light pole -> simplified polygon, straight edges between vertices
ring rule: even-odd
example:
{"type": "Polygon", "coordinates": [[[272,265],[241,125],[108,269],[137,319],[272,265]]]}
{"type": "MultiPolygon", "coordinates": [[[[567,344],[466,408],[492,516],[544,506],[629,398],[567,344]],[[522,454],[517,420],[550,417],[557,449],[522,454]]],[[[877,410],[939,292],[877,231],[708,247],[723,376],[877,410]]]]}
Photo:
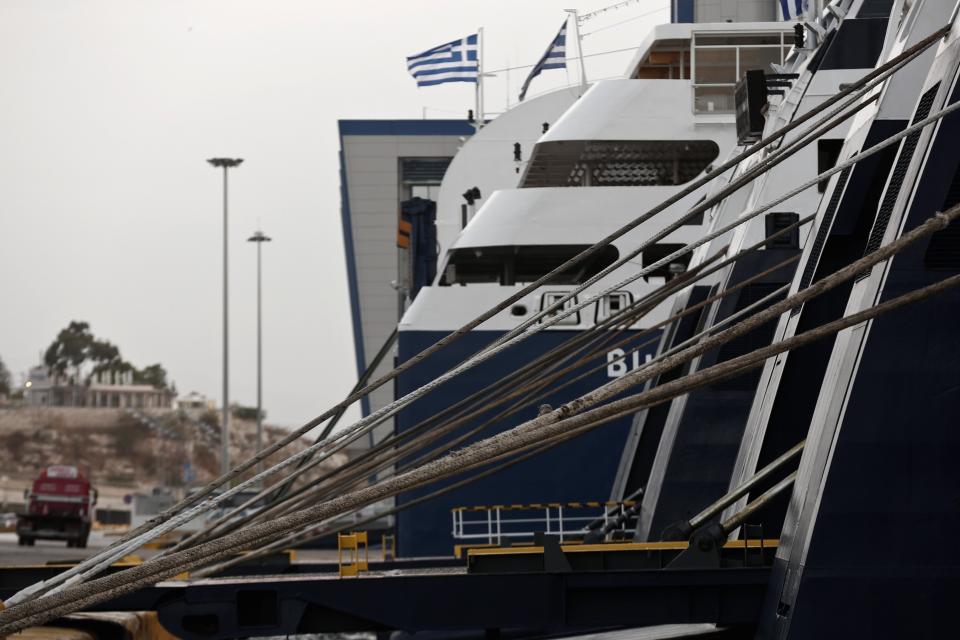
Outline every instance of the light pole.
{"type": "MultiPolygon", "coordinates": [[[[258,229],[247,241],[256,243],[257,253],[257,406],[256,429],[256,450],[259,455],[263,445],[262,420],[262,342],[261,265],[261,244],[273,240],[258,229]]],[[[263,470],[263,461],[259,461],[257,467],[258,474],[263,470]]]]}
{"type": "Polygon", "coordinates": [[[222,447],[221,452],[221,474],[226,474],[231,468],[229,456],[229,384],[228,363],[229,359],[228,318],[228,169],[239,166],[244,159],[234,158],[211,158],[206,161],[214,167],[223,168],[223,375],[223,412],[221,432],[222,447]]]}

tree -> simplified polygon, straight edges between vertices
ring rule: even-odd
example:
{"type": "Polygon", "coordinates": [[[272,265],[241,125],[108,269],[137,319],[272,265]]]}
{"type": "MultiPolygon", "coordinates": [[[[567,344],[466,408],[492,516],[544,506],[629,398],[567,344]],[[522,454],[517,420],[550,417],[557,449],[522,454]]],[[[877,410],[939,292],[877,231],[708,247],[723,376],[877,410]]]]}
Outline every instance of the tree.
{"type": "Polygon", "coordinates": [[[11,381],[10,374],[3,361],[0,357],[0,395],[9,395],[11,392],[11,381]]]}
{"type": "MultiPolygon", "coordinates": [[[[251,407],[234,404],[231,408],[232,415],[239,419],[254,421],[257,419],[257,411],[256,407],[251,407]]],[[[261,418],[265,419],[266,415],[266,411],[261,411],[261,418]]]]}
{"type": "Polygon", "coordinates": [[[92,375],[106,372],[115,373],[125,373],[132,370],[135,379],[138,372],[136,368],[120,356],[120,350],[108,341],[104,340],[94,340],[90,345],[87,355],[90,360],[95,363],[91,372],[92,375]]]}
{"type": "Polygon", "coordinates": [[[135,370],[134,377],[135,382],[142,384],[149,384],[158,389],[168,389],[167,377],[167,373],[165,369],[159,362],[155,364],[150,365],[139,371],[135,370]]]}
{"type": "Polygon", "coordinates": [[[89,329],[89,323],[80,321],[71,321],[67,328],[61,330],[54,341],[48,348],[44,357],[44,362],[52,374],[64,376],[71,366],[79,376],[79,368],[87,360],[91,346],[95,339],[89,329]]]}
{"type": "Polygon", "coordinates": [[[105,372],[123,373],[129,371],[134,371],[136,376],[136,370],[131,364],[123,360],[117,347],[108,341],[94,340],[89,347],[87,355],[89,360],[95,363],[92,373],[97,374],[105,372]]]}
{"type": "Polygon", "coordinates": [[[101,365],[105,365],[122,360],[119,350],[117,347],[108,341],[95,340],[90,344],[87,355],[90,359],[101,365]]]}
{"type": "Polygon", "coordinates": [[[91,373],[95,375],[105,372],[116,373],[133,372],[133,380],[139,384],[149,384],[158,389],[168,389],[167,373],[163,366],[159,363],[148,366],[141,371],[122,358],[119,348],[107,340],[99,340],[91,333],[89,323],[80,321],[72,321],[67,328],[60,331],[45,353],[44,361],[51,374],[62,376],[70,369],[74,370],[76,384],[81,382],[81,367],[88,362],[94,364],[91,373]]]}

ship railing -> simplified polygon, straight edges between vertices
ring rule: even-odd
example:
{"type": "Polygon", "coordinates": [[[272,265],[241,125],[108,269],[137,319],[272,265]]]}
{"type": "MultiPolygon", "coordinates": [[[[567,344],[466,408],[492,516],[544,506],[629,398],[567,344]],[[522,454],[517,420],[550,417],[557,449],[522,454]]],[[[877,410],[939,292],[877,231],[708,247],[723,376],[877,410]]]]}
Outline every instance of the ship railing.
{"type": "MultiPolygon", "coordinates": [[[[533,539],[537,532],[557,536],[561,542],[582,539],[591,525],[601,524],[606,525],[616,519],[623,509],[633,507],[636,501],[622,501],[598,501],[555,503],[545,503],[455,507],[451,510],[452,518],[452,535],[455,540],[471,543],[494,545],[533,539]]],[[[608,537],[615,537],[619,531],[627,531],[635,525],[634,519],[627,519],[608,533],[608,537]]]]}

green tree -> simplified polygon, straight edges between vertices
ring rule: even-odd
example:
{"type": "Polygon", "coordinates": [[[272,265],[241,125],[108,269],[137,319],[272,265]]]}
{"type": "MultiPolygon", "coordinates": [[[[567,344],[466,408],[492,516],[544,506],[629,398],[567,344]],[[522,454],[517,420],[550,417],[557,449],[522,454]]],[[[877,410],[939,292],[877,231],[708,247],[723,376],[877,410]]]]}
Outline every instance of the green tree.
{"type": "Polygon", "coordinates": [[[72,369],[76,382],[80,383],[80,368],[88,362],[93,364],[92,374],[96,375],[103,372],[120,373],[133,372],[134,381],[140,384],[149,384],[159,389],[168,389],[167,372],[159,362],[140,370],[136,369],[133,365],[122,358],[119,348],[107,340],[99,340],[91,333],[89,323],[80,321],[72,321],[66,328],[60,331],[45,353],[44,362],[51,373],[62,376],[72,369]]]}
{"type": "Polygon", "coordinates": [[[150,365],[139,371],[135,370],[134,377],[135,382],[142,384],[149,384],[158,389],[168,389],[167,374],[165,368],[159,363],[150,365]]]}
{"type": "Polygon", "coordinates": [[[107,364],[123,360],[117,347],[108,341],[94,340],[89,346],[87,355],[92,360],[100,364],[107,364]]]}
{"type": "Polygon", "coordinates": [[[44,362],[52,374],[65,375],[71,366],[79,379],[79,368],[87,360],[92,344],[96,341],[89,328],[89,323],[80,321],[71,321],[67,328],[61,330],[53,342],[45,352],[44,362]]]}
{"type": "Polygon", "coordinates": [[[3,361],[0,357],[0,395],[9,395],[11,391],[11,381],[10,374],[3,361]]]}
{"type": "MultiPolygon", "coordinates": [[[[234,404],[231,408],[232,415],[240,419],[254,421],[257,419],[257,411],[256,407],[251,407],[234,404]]],[[[266,416],[266,411],[261,411],[261,416],[264,420],[266,416]]]]}
{"type": "Polygon", "coordinates": [[[93,374],[97,374],[103,372],[117,372],[122,373],[128,371],[135,371],[135,368],[129,363],[123,360],[117,347],[108,341],[94,340],[90,345],[87,356],[94,363],[93,374]]]}

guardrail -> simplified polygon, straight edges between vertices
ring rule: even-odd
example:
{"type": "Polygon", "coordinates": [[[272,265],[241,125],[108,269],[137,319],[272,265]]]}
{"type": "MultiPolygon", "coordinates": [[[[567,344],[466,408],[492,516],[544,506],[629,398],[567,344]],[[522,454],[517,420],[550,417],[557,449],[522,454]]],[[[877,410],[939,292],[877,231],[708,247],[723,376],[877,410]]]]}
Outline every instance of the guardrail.
{"type": "MultiPolygon", "coordinates": [[[[636,501],[628,501],[545,503],[457,507],[452,509],[452,534],[455,540],[481,542],[490,545],[499,545],[506,541],[532,540],[536,532],[559,536],[560,541],[580,539],[587,533],[588,525],[599,522],[605,525],[615,519],[622,509],[634,506],[636,501]]],[[[616,532],[631,529],[634,523],[632,519],[627,519],[617,528],[608,533],[609,538],[615,536],[616,532]]]]}

